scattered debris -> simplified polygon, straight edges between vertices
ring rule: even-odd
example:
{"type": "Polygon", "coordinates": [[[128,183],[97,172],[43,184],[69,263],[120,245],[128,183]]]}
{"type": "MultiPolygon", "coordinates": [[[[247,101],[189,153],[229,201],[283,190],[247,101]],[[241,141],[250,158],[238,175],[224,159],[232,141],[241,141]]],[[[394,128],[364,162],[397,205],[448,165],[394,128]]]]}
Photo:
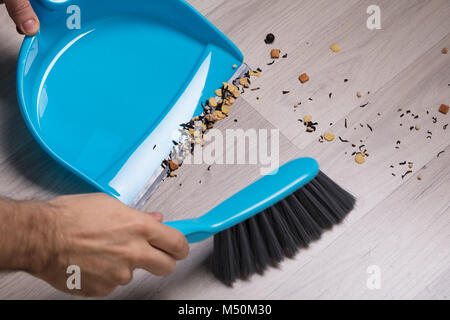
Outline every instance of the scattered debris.
{"type": "Polygon", "coordinates": [[[326,141],[330,142],[334,141],[335,137],[335,135],[330,133],[325,133],[324,136],[323,136],[326,141]]]}
{"type": "Polygon", "coordinates": [[[369,106],[369,102],[367,102],[367,103],[360,106],[360,108],[365,108],[368,104],[369,106]]]}
{"type": "Polygon", "coordinates": [[[448,53],[448,49],[445,47],[441,50],[442,54],[447,54],[448,53]]]}
{"type": "Polygon", "coordinates": [[[280,56],[281,51],[278,49],[272,49],[271,52],[271,58],[274,59],[278,59],[280,56]]]}
{"type": "Polygon", "coordinates": [[[265,40],[263,41],[267,44],[273,44],[275,40],[275,38],[274,34],[270,33],[268,35],[267,33],[265,40]]]}
{"type": "Polygon", "coordinates": [[[357,92],[357,94],[356,94],[358,98],[361,98],[362,97],[362,93],[361,92],[357,92]]]}
{"type": "Polygon", "coordinates": [[[243,77],[239,79],[239,84],[245,88],[249,88],[250,86],[250,82],[248,78],[247,77],[243,77]]]}
{"type": "Polygon", "coordinates": [[[213,97],[211,97],[208,102],[208,105],[213,108],[217,107],[218,104],[217,103],[216,99],[213,97]]]}
{"type": "Polygon", "coordinates": [[[359,164],[364,164],[366,160],[365,159],[365,154],[363,153],[357,153],[355,156],[355,162],[359,164]]]}
{"type": "Polygon", "coordinates": [[[410,171],[409,169],[403,176],[402,174],[402,179],[403,179],[408,175],[412,173],[411,169],[410,171]]]}
{"type": "MultiPolygon", "coordinates": [[[[230,112],[230,108],[240,96],[241,92],[239,86],[242,86],[242,89],[250,85],[250,75],[257,76],[263,71],[259,67],[257,72],[249,72],[241,78],[231,83],[224,82],[220,89],[215,90],[216,97],[209,98],[206,102],[201,104],[203,108],[203,113],[193,118],[188,123],[180,124],[180,130],[182,135],[179,142],[173,141],[174,147],[168,159],[162,162],[162,167],[169,170],[168,177],[177,177],[176,171],[182,164],[184,160],[189,154],[193,154],[196,145],[205,146],[204,137],[208,129],[212,129],[217,121],[221,120],[226,118],[230,112]]],[[[237,122],[237,118],[233,121],[237,122]]]]}
{"type": "Polygon", "coordinates": [[[308,75],[309,74],[304,73],[300,75],[299,78],[299,79],[301,83],[305,83],[309,81],[310,79],[308,75]]]}
{"type": "Polygon", "coordinates": [[[299,119],[300,122],[303,122],[304,126],[306,126],[306,132],[311,133],[316,131],[318,123],[316,122],[312,122],[312,116],[305,116],[303,120],[299,119]]]}
{"type": "Polygon", "coordinates": [[[438,159],[444,152],[445,154],[445,150],[444,150],[440,152],[439,152],[437,156],[438,159]]]}
{"type": "Polygon", "coordinates": [[[341,51],[341,49],[339,45],[335,43],[334,43],[330,45],[330,49],[334,52],[337,53],[341,51]]]}
{"type": "Polygon", "coordinates": [[[312,120],[312,116],[305,116],[303,120],[303,122],[308,123],[306,122],[311,122],[312,120]]]}
{"type": "Polygon", "coordinates": [[[169,162],[169,166],[171,171],[175,171],[179,168],[179,164],[177,160],[170,160],[169,162]]]}
{"type": "Polygon", "coordinates": [[[442,104],[439,109],[439,112],[446,115],[448,114],[450,107],[448,105],[442,104]]]}
{"type": "Polygon", "coordinates": [[[420,173],[417,177],[418,180],[421,181],[422,181],[423,177],[420,173]]]}

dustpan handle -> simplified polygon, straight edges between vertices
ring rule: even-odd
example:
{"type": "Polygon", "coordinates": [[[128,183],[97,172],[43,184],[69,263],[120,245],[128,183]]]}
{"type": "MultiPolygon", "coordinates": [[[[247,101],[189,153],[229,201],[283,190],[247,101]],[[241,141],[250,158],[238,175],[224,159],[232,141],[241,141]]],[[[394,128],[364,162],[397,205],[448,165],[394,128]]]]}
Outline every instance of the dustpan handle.
{"type": "Polygon", "coordinates": [[[169,226],[181,231],[187,238],[190,243],[200,242],[220,232],[230,228],[250,218],[277,203],[302,187],[315,178],[319,172],[319,168],[318,164],[314,159],[308,158],[302,158],[292,161],[279,168],[274,174],[265,176],[236,194],[222,203],[200,218],[165,223],[169,226]]]}

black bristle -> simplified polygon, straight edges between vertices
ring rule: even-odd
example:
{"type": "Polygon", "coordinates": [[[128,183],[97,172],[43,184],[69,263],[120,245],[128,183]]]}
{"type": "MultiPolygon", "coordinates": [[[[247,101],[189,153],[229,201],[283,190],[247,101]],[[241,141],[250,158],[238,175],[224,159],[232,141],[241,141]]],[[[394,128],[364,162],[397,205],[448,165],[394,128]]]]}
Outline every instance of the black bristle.
{"type": "Polygon", "coordinates": [[[239,224],[235,229],[238,246],[236,246],[238,250],[239,254],[240,278],[243,279],[247,279],[251,275],[255,273],[254,259],[251,248],[247,229],[246,224],[239,224]]]}
{"type": "Polygon", "coordinates": [[[310,239],[308,239],[308,243],[319,239],[321,235],[322,230],[318,224],[314,220],[302,204],[298,200],[295,196],[291,196],[285,199],[290,205],[290,207],[294,212],[299,222],[304,228],[306,232],[306,237],[310,239]]]}
{"type": "Polygon", "coordinates": [[[294,235],[290,232],[290,227],[287,222],[283,217],[280,211],[274,206],[268,209],[270,212],[268,216],[271,218],[273,228],[278,239],[278,241],[281,246],[284,257],[293,258],[297,252],[298,248],[294,239],[294,235]]]}
{"type": "Polygon", "coordinates": [[[308,190],[308,186],[306,186],[293,194],[305,207],[307,211],[319,226],[323,229],[327,229],[327,230],[331,228],[335,222],[332,216],[319,200],[308,190]]]}
{"type": "Polygon", "coordinates": [[[214,243],[214,252],[212,258],[212,270],[215,276],[226,284],[231,285],[238,279],[247,279],[252,275],[256,273],[262,274],[268,266],[276,267],[285,257],[290,258],[294,257],[298,250],[306,247],[313,241],[319,239],[323,232],[340,223],[353,208],[355,204],[355,198],[320,171],[316,178],[307,185],[270,208],[240,224],[215,236],[214,243]]]}
{"type": "Polygon", "coordinates": [[[283,217],[291,227],[291,230],[294,234],[294,240],[299,248],[307,247],[310,241],[310,237],[305,229],[287,202],[285,198],[278,204],[279,208],[282,213],[283,217]]]}
{"type": "Polygon", "coordinates": [[[232,236],[233,230],[229,229],[222,232],[214,237],[214,251],[212,259],[212,268],[214,275],[226,284],[230,285],[234,282],[239,278],[239,267],[238,263],[239,261],[235,251],[235,245],[234,240],[232,236]],[[226,263],[222,265],[221,261],[229,261],[226,263]]]}
{"type": "Polygon", "coordinates": [[[255,269],[258,274],[263,274],[265,269],[266,265],[271,263],[270,255],[264,243],[264,239],[259,228],[255,218],[250,218],[247,223],[250,240],[250,244],[253,255],[254,261],[254,265],[255,269]]]}
{"type": "Polygon", "coordinates": [[[264,240],[264,244],[266,247],[269,254],[270,260],[272,265],[277,266],[279,262],[283,260],[282,248],[280,244],[266,212],[265,211],[255,217],[257,221],[259,227],[264,240]]]}

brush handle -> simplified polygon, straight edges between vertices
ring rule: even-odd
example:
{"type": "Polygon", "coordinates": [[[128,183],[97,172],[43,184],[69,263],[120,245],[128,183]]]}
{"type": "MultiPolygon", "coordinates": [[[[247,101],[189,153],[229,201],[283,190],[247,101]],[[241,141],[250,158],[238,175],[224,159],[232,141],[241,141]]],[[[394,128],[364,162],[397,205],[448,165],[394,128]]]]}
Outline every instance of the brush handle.
{"type": "Polygon", "coordinates": [[[308,158],[302,158],[292,161],[286,164],[270,175],[265,176],[223,202],[219,205],[201,217],[193,219],[170,222],[165,224],[176,229],[183,233],[187,238],[190,243],[200,242],[214,235],[241,223],[268,208],[296,191],[308,183],[316,177],[319,171],[318,163],[314,159],[308,158]]]}

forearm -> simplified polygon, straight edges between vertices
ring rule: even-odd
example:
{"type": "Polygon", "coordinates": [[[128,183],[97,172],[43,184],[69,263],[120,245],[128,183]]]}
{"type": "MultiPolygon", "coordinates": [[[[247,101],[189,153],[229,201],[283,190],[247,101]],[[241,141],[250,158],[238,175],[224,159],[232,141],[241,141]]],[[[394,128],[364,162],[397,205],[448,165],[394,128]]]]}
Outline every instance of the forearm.
{"type": "Polygon", "coordinates": [[[39,202],[22,202],[3,199],[0,199],[0,270],[20,270],[30,272],[34,272],[42,269],[48,260],[50,242],[48,241],[48,237],[51,231],[51,224],[48,218],[48,213],[44,208],[44,204],[39,202]]]}
{"type": "Polygon", "coordinates": [[[156,275],[164,276],[173,272],[177,261],[186,258],[189,251],[187,240],[180,232],[163,224],[161,214],[139,212],[104,194],[90,194],[59,197],[45,202],[19,202],[0,199],[0,270],[20,270],[28,272],[52,285],[56,288],[68,293],[86,296],[103,296],[112,292],[117,286],[127,284],[132,278],[134,269],[144,269],[156,275]],[[78,266],[81,271],[82,287],[74,291],[67,286],[67,268],[73,265],[78,266]]]}

